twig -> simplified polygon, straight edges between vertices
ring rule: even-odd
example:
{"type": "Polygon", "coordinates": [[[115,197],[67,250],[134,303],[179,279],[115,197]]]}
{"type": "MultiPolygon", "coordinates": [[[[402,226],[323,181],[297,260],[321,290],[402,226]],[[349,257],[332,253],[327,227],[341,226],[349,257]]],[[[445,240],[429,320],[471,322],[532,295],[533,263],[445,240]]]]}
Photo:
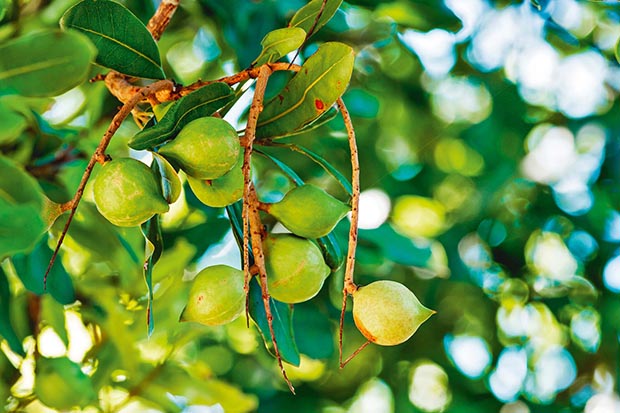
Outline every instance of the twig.
{"type": "Polygon", "coordinates": [[[357,147],[355,133],[350,115],[342,98],[338,98],[337,103],[342,115],[347,132],[350,150],[352,172],[351,181],[352,188],[351,209],[351,222],[349,234],[347,258],[346,261],[343,292],[343,299],[339,327],[339,360],[341,368],[353,357],[362,350],[364,346],[359,349],[343,363],[342,356],[344,322],[347,300],[347,296],[353,294],[358,288],[354,282],[355,253],[357,244],[359,211],[360,182],[360,171],[357,147]]]}
{"type": "Polygon", "coordinates": [[[340,368],[343,368],[354,358],[368,345],[372,342],[368,341],[367,341],[364,343],[353,352],[344,362],[340,361],[340,368]]]}
{"type": "Polygon", "coordinates": [[[161,90],[170,89],[174,86],[173,83],[167,80],[162,80],[142,88],[124,104],[114,117],[95,151],[89,161],[73,199],[63,204],[60,209],[64,212],[70,210],[70,214],[64,227],[56,246],[45,273],[43,282],[45,290],[49,273],[55,261],[76,211],[83,194],[85,188],[96,163],[103,163],[106,159],[105,152],[112,138],[124,120],[138,103],[147,96],[161,90]]]}
{"type": "Polygon", "coordinates": [[[179,5],[179,0],[162,0],[160,3],[158,8],[147,24],[147,28],[152,35],[155,41],[158,41],[166,28],[179,5]]]}
{"type": "Polygon", "coordinates": [[[300,51],[305,45],[309,38],[314,32],[324,11],[327,1],[328,0],[323,0],[316,18],[315,19],[312,26],[310,28],[306,34],[304,41],[300,47],[297,50],[289,65],[289,67],[291,66],[299,55],[300,51]]]}

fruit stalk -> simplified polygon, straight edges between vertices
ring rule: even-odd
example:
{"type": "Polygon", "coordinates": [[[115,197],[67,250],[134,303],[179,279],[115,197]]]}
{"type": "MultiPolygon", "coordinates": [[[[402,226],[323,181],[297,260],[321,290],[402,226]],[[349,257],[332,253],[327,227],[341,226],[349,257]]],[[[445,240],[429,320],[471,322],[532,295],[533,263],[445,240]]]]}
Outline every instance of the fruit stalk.
{"type": "Polygon", "coordinates": [[[264,252],[262,247],[264,238],[264,231],[258,207],[258,198],[254,186],[252,185],[249,192],[249,223],[255,267],[257,268],[260,281],[262,299],[273,344],[274,352],[281,372],[291,392],[295,395],[295,390],[289,378],[283,365],[277,342],[273,325],[273,316],[270,305],[270,296],[268,290],[268,286],[264,252]]]}
{"type": "Polygon", "coordinates": [[[347,133],[350,149],[352,171],[351,182],[352,186],[351,209],[351,221],[349,234],[348,247],[345,270],[343,293],[343,298],[339,326],[339,363],[341,368],[364,348],[366,344],[361,347],[343,363],[343,334],[347,300],[348,295],[352,295],[357,289],[354,279],[355,251],[356,251],[358,231],[360,180],[360,171],[357,147],[355,133],[350,115],[342,98],[338,98],[337,104],[341,112],[347,133]]]}

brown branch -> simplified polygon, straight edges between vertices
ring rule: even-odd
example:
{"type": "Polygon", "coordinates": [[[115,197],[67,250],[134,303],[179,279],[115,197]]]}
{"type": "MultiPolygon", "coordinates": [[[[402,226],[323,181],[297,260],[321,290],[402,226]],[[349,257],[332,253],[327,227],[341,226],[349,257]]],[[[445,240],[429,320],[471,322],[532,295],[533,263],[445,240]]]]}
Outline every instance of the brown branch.
{"type": "Polygon", "coordinates": [[[351,209],[351,221],[348,244],[348,249],[345,270],[343,293],[343,300],[339,325],[339,361],[341,369],[353,357],[359,353],[365,346],[363,346],[355,352],[343,363],[342,356],[344,321],[346,309],[347,296],[352,295],[358,288],[354,282],[355,253],[357,244],[359,212],[360,180],[360,171],[357,147],[355,133],[350,115],[342,98],[338,98],[337,103],[342,115],[347,132],[350,150],[352,172],[351,181],[352,188],[351,209]]]}
{"type": "Polygon", "coordinates": [[[259,115],[263,107],[263,101],[268,79],[272,72],[268,66],[261,66],[259,71],[252,102],[250,108],[245,133],[242,139],[242,145],[244,149],[244,155],[242,169],[244,179],[243,200],[242,216],[243,226],[243,250],[244,290],[246,294],[246,319],[249,326],[249,282],[251,277],[249,269],[249,233],[250,229],[249,212],[249,195],[251,183],[251,157],[257,124],[259,115]]]}
{"type": "Polygon", "coordinates": [[[62,211],[71,210],[70,214],[61,234],[44,276],[44,288],[46,288],[47,278],[64,240],[83,194],[84,190],[96,163],[101,163],[105,162],[106,158],[105,152],[112,138],[124,120],[131,112],[135,106],[147,96],[161,90],[173,88],[173,83],[167,80],[162,80],[142,88],[124,104],[114,117],[98,146],[89,161],[77,189],[73,199],[62,205],[62,211]]]}
{"type": "Polygon", "coordinates": [[[179,0],[162,0],[160,3],[158,8],[147,24],[147,28],[152,35],[155,41],[158,41],[166,28],[179,5],[179,0]]]}
{"type": "Polygon", "coordinates": [[[261,294],[269,328],[269,332],[272,340],[275,356],[282,374],[291,392],[295,395],[295,391],[283,365],[282,359],[277,342],[273,325],[273,316],[270,305],[270,297],[267,285],[267,277],[263,247],[264,228],[260,218],[259,207],[260,203],[251,179],[251,157],[259,115],[263,108],[263,101],[267,83],[272,71],[268,64],[258,67],[257,80],[252,101],[249,111],[245,132],[241,142],[244,148],[244,159],[242,168],[244,179],[243,207],[242,211],[243,221],[243,250],[245,279],[244,284],[244,290],[246,294],[246,317],[249,311],[249,281],[251,276],[249,265],[249,251],[248,247],[251,242],[254,259],[254,265],[258,272],[260,280],[261,294]]]}

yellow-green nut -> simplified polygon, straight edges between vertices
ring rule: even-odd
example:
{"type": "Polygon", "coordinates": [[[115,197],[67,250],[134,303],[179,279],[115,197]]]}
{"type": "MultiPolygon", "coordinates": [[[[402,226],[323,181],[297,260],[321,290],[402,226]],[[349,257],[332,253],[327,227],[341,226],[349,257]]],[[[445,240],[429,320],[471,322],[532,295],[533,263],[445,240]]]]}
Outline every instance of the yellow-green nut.
{"type": "Polygon", "coordinates": [[[203,117],[192,121],[185,125],[175,138],[161,147],[158,152],[172,163],[194,178],[201,179],[217,179],[232,169],[237,162],[240,151],[240,143],[235,129],[227,122],[221,118],[209,117],[203,117]]]}
{"type": "Polygon", "coordinates": [[[320,250],[312,241],[289,234],[272,234],[267,237],[264,242],[265,262],[267,274],[268,291],[273,298],[279,301],[292,304],[306,301],[317,295],[323,285],[325,279],[330,273],[330,269],[326,264],[320,250]]]}
{"type": "Polygon", "coordinates": [[[348,212],[349,207],[321,189],[311,184],[304,184],[289,191],[280,202],[269,205],[268,212],[282,223],[288,230],[297,235],[306,238],[318,238],[327,235],[348,212]]]}
{"type": "Polygon", "coordinates": [[[154,214],[168,212],[169,206],[162,194],[160,185],[150,168],[141,162],[131,158],[120,158],[107,162],[103,166],[97,175],[94,184],[94,200],[98,210],[107,220],[116,225],[126,227],[139,225],[151,218],[154,214]]]}
{"type": "Polygon", "coordinates": [[[420,325],[436,312],[422,305],[415,295],[406,287],[398,282],[387,280],[380,280],[359,288],[353,295],[353,313],[354,321],[359,331],[370,341],[377,344],[387,346],[397,345],[406,341],[416,332],[420,325]]]}
{"type": "Polygon", "coordinates": [[[180,321],[193,321],[209,326],[223,325],[236,319],[245,309],[244,272],[226,265],[215,265],[204,269],[197,274],[192,283],[187,304],[181,314],[180,321]]]}
{"type": "Polygon", "coordinates": [[[192,191],[201,202],[208,206],[216,208],[221,208],[229,205],[241,199],[243,195],[244,181],[242,170],[242,163],[243,157],[239,156],[239,161],[230,171],[217,179],[209,180],[198,179],[188,175],[188,182],[192,191]]]}

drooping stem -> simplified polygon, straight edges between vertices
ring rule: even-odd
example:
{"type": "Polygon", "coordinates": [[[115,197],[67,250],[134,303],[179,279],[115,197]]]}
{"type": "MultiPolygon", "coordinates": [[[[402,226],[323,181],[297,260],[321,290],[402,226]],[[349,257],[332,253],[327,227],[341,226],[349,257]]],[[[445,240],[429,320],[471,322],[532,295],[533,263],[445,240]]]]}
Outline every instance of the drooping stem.
{"type": "Polygon", "coordinates": [[[368,345],[372,342],[366,341],[359,347],[345,360],[340,362],[340,368],[343,368],[354,358],[368,345]]]}
{"type": "Polygon", "coordinates": [[[280,370],[291,392],[295,395],[295,390],[285,370],[277,342],[273,325],[273,315],[271,311],[270,300],[270,296],[268,290],[267,277],[263,247],[264,230],[262,222],[260,218],[258,206],[258,198],[254,186],[251,184],[249,194],[249,218],[250,230],[254,260],[255,265],[258,271],[260,282],[262,299],[269,328],[270,335],[273,343],[273,348],[280,370]]]}
{"type": "Polygon", "coordinates": [[[249,214],[250,202],[249,197],[251,182],[251,157],[256,131],[256,127],[261,110],[262,112],[264,95],[269,77],[273,71],[267,66],[261,66],[257,75],[257,79],[253,99],[249,111],[248,119],[244,135],[241,142],[244,150],[244,155],[242,168],[242,172],[244,179],[242,216],[243,234],[243,259],[244,281],[244,291],[246,295],[246,319],[249,326],[249,283],[251,276],[249,268],[249,252],[250,236],[249,238],[250,224],[249,214]]]}
{"type": "Polygon", "coordinates": [[[342,340],[347,299],[347,295],[352,295],[358,288],[354,282],[355,253],[357,244],[359,211],[360,181],[360,171],[356,139],[355,133],[350,115],[341,97],[337,101],[338,106],[342,115],[347,133],[350,150],[350,157],[352,170],[351,181],[352,189],[350,227],[348,243],[348,249],[346,261],[343,291],[343,298],[339,328],[339,360],[341,368],[364,347],[361,348],[343,363],[342,356],[342,340]]]}
{"type": "Polygon", "coordinates": [[[98,146],[91,157],[84,172],[73,199],[67,202],[62,205],[62,211],[71,211],[66,223],[60,236],[45,273],[43,283],[46,289],[47,278],[52,267],[55,261],[84,192],[84,190],[96,163],[103,163],[106,159],[105,152],[112,138],[124,120],[138,103],[146,97],[161,90],[170,89],[173,87],[173,83],[167,80],[162,80],[142,88],[125,103],[113,118],[108,128],[104,134],[98,146]]]}

